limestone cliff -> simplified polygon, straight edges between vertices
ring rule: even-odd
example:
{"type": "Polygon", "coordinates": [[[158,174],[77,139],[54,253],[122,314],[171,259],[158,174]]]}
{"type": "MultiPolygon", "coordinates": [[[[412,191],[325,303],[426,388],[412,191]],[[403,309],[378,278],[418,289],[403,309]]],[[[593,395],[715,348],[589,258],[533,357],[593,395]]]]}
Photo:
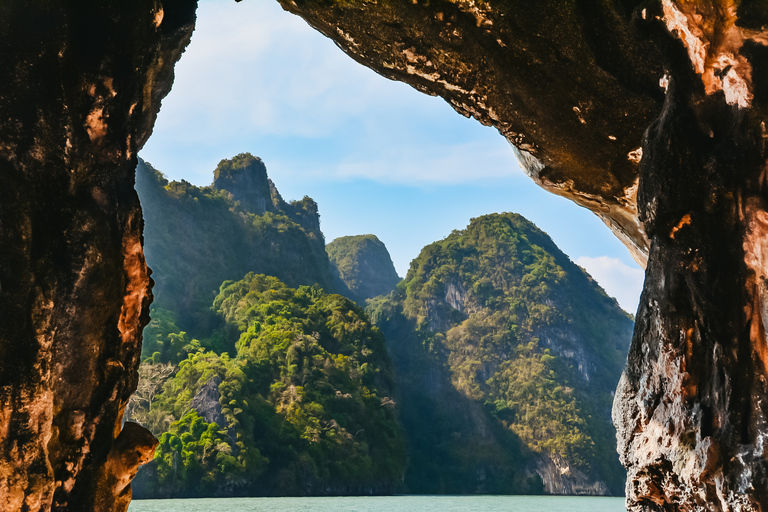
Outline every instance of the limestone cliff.
{"type": "Polygon", "coordinates": [[[448,492],[519,493],[537,491],[526,475],[539,475],[545,492],[556,494],[621,494],[624,482],[610,422],[611,397],[620,376],[633,325],[627,314],[579,267],[563,254],[546,234],[518,214],[492,214],[471,220],[470,226],[424,248],[413,261],[405,280],[391,296],[371,300],[369,311],[387,339],[399,388],[397,398],[413,452],[405,483],[409,493],[448,492]]]}
{"type": "Polygon", "coordinates": [[[142,213],[133,185],[136,154],[149,136],[162,98],[171,88],[174,65],[189,40],[195,20],[195,1],[48,1],[3,2],[0,6],[0,281],[0,509],[11,511],[66,510],[125,511],[131,498],[130,481],[140,463],[152,455],[157,441],[144,429],[133,423],[120,424],[124,407],[136,387],[142,327],[146,324],[151,296],[149,275],[142,251],[142,213]]]}
{"type": "Polygon", "coordinates": [[[327,245],[326,249],[338,283],[336,287],[343,294],[363,305],[367,299],[390,293],[401,279],[397,274],[386,246],[374,235],[358,235],[337,238],[327,245]]]}
{"type": "MultiPolygon", "coordinates": [[[[266,169],[260,158],[244,153],[230,159],[222,160],[214,172],[214,184],[208,187],[197,187],[186,182],[168,182],[161,173],[141,160],[137,169],[136,188],[144,209],[147,262],[153,270],[155,300],[152,310],[153,320],[145,332],[144,357],[151,357],[156,350],[160,361],[177,362],[184,357],[183,348],[190,340],[177,339],[176,348],[167,336],[182,330],[194,338],[208,337],[222,322],[209,308],[223,281],[240,279],[249,271],[274,275],[294,286],[318,284],[327,290],[333,286],[333,279],[327,256],[316,203],[309,197],[290,203],[284,201],[266,174],[266,169]]],[[[223,350],[234,351],[235,336],[223,350]]]]}

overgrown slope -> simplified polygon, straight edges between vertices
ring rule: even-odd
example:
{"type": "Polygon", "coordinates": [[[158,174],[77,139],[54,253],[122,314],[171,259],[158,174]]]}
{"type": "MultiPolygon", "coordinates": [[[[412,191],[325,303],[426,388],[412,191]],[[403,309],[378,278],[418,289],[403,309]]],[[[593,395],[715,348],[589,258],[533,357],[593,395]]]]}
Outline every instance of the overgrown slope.
{"type": "MultiPolygon", "coordinates": [[[[201,350],[191,354],[180,363],[178,372],[160,385],[134,398],[130,412],[134,420],[144,423],[161,439],[153,462],[141,473],[133,485],[136,497],[183,497],[249,495],[364,494],[393,492],[401,481],[405,464],[405,452],[402,433],[395,417],[390,365],[381,333],[369,323],[364,311],[347,299],[306,285],[294,290],[273,277],[250,273],[240,282],[224,282],[213,306],[240,334],[235,358],[201,350]]],[[[167,365],[144,362],[141,370],[147,375],[162,375],[167,365]]]]}
{"type": "Polygon", "coordinates": [[[337,238],[325,247],[334,270],[333,275],[340,281],[336,288],[348,290],[347,296],[361,304],[365,304],[365,300],[390,293],[400,280],[398,276],[386,247],[374,234],[347,236],[337,238]]]}
{"type": "Polygon", "coordinates": [[[541,475],[548,493],[621,493],[624,485],[610,422],[611,398],[623,366],[634,323],[583,270],[557,248],[548,236],[518,214],[496,214],[473,219],[468,227],[424,248],[396,292],[371,304],[369,311],[386,336],[393,360],[404,426],[410,439],[412,457],[406,481],[409,492],[516,492],[525,482],[513,472],[524,467],[541,475]],[[506,480],[494,481],[500,475],[509,475],[506,480]]]}
{"type": "Polygon", "coordinates": [[[141,200],[145,222],[144,236],[146,260],[153,272],[155,298],[151,313],[153,320],[144,332],[143,359],[157,353],[158,361],[179,361],[187,351],[193,337],[208,338],[208,346],[219,351],[231,348],[231,342],[211,334],[220,326],[220,321],[209,308],[223,280],[239,279],[251,271],[275,276],[292,286],[317,284],[326,289],[332,289],[332,277],[321,231],[316,203],[309,197],[286,204],[266,175],[266,169],[260,159],[245,153],[228,160],[222,160],[214,173],[214,185],[207,187],[197,187],[185,181],[169,182],[149,164],[140,161],[137,169],[136,188],[141,200]],[[183,336],[169,336],[180,332],[188,333],[183,336]]]}

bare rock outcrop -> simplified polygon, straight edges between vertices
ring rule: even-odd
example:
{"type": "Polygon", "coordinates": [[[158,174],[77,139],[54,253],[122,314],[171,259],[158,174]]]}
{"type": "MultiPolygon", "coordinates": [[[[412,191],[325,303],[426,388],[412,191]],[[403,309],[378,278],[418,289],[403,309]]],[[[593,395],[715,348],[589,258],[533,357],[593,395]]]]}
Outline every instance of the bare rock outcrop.
{"type": "Polygon", "coordinates": [[[161,98],[171,89],[174,65],[189,40],[195,20],[195,2],[140,0],[133,2],[103,1],[11,1],[0,4],[0,507],[9,511],[68,510],[125,511],[130,500],[129,482],[138,465],[151,457],[156,441],[142,426],[121,421],[126,402],[136,387],[142,328],[147,322],[151,296],[149,272],[142,251],[142,213],[133,185],[136,153],[150,135],[161,98]]]}
{"type": "Polygon", "coordinates": [[[201,387],[193,398],[190,404],[190,408],[195,410],[207,423],[216,423],[222,428],[226,428],[228,424],[221,407],[220,401],[221,395],[219,391],[219,386],[223,379],[217,375],[212,377],[201,387]]]}
{"type": "Polygon", "coordinates": [[[573,467],[568,461],[561,457],[545,454],[540,456],[532,469],[541,477],[545,492],[549,494],[561,495],[604,496],[610,494],[608,486],[605,482],[592,478],[579,469],[573,467]]]}

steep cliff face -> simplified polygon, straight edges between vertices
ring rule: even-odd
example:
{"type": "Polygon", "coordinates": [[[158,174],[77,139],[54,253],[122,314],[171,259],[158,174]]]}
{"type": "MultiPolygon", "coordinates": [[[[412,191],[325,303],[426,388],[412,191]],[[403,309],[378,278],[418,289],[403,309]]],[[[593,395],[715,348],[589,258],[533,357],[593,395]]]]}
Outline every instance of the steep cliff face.
{"type": "Polygon", "coordinates": [[[545,490],[549,493],[559,495],[604,496],[612,493],[604,481],[595,479],[561,456],[553,455],[543,455],[534,462],[533,467],[542,480],[545,490]]]}
{"type": "MultiPolygon", "coordinates": [[[[274,275],[293,286],[319,284],[326,289],[332,288],[333,280],[315,201],[307,197],[291,203],[285,202],[267,176],[265,167],[260,159],[246,153],[222,161],[214,172],[214,186],[197,187],[186,182],[170,182],[142,160],[137,169],[136,187],[144,209],[147,260],[153,271],[155,302],[152,310],[153,320],[146,332],[144,357],[159,351],[159,360],[176,362],[183,357],[179,352],[191,340],[177,338],[175,349],[168,334],[183,331],[194,337],[208,337],[222,322],[209,308],[223,281],[241,279],[249,270],[274,275]]],[[[235,336],[228,350],[233,352],[235,336]]]]}
{"type": "Polygon", "coordinates": [[[279,209],[274,203],[271,191],[272,182],[267,176],[267,170],[262,160],[249,154],[241,154],[231,159],[224,160],[219,164],[214,172],[214,179],[212,187],[217,190],[225,190],[229,192],[234,200],[239,202],[244,210],[260,215],[268,211],[274,212],[279,209]]]}
{"type": "Polygon", "coordinates": [[[136,386],[142,328],[148,320],[150,281],[142,250],[142,214],[133,184],[136,153],[150,134],[160,102],[171,86],[173,66],[187,43],[193,28],[195,2],[142,1],[134,2],[4,2],[0,7],[0,246],[0,510],[125,510],[131,497],[129,482],[139,464],[150,458],[157,441],[143,428],[129,422],[120,428],[123,409],[136,386]]]}
{"type": "Polygon", "coordinates": [[[363,305],[367,299],[390,293],[400,280],[385,245],[374,235],[340,236],[325,247],[339,282],[337,289],[342,290],[347,289],[348,293],[339,292],[363,305]]]}
{"type": "Polygon", "coordinates": [[[547,493],[619,494],[624,486],[610,423],[611,396],[619,379],[632,331],[632,321],[583,270],[571,262],[544,233],[517,214],[496,214],[473,219],[468,227],[424,248],[412,264],[406,279],[390,297],[373,300],[369,311],[387,338],[394,363],[404,424],[420,456],[414,457],[405,484],[414,486],[411,492],[436,492],[417,476],[432,472],[444,481],[452,473],[430,467],[437,459],[441,467],[464,471],[465,485],[439,492],[524,492],[533,490],[521,475],[538,473],[547,493]],[[454,407],[464,419],[446,421],[454,407]],[[488,474],[480,483],[473,476],[482,469],[488,474]],[[475,447],[461,449],[453,443],[475,447]]]}
{"type": "Polygon", "coordinates": [[[766,333],[767,224],[766,179],[767,51],[761,29],[768,20],[764,12],[749,11],[755,4],[734,2],[677,4],[667,1],[649,14],[657,18],[658,40],[668,45],[665,54],[669,77],[664,111],[645,133],[639,194],[640,217],[652,242],[645,288],[641,298],[634,341],[615,402],[614,419],[619,429],[620,452],[629,472],[627,487],[630,510],[764,510],[768,504],[768,462],[764,446],[768,429],[766,333]]]}

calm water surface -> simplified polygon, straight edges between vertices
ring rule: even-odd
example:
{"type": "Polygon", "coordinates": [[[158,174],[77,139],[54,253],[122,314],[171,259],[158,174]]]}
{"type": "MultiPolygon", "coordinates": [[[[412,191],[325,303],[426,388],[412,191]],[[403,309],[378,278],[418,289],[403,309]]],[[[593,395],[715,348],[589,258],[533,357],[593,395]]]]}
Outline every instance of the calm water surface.
{"type": "Polygon", "coordinates": [[[469,512],[620,512],[624,511],[624,498],[541,496],[394,496],[390,497],[333,497],[311,498],[231,498],[209,499],[157,500],[138,500],[131,503],[128,512],[469,512]]]}

